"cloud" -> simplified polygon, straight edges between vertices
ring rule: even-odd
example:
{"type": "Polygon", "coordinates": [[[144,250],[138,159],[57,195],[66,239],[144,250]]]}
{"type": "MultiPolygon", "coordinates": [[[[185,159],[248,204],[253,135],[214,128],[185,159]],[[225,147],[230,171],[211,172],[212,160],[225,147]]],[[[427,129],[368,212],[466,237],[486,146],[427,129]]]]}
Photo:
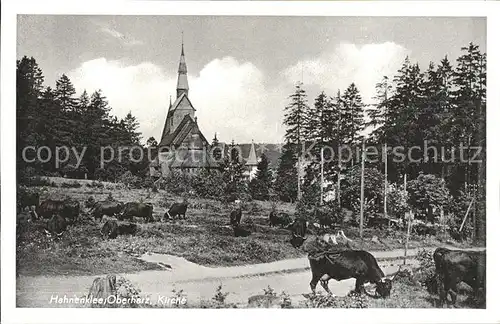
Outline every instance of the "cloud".
{"type": "Polygon", "coordinates": [[[207,136],[213,136],[213,132],[217,131],[219,139],[230,142],[233,138],[236,142],[248,142],[252,139],[257,142],[276,142],[281,140],[281,108],[277,103],[280,99],[273,96],[273,92],[266,88],[263,74],[254,64],[247,62],[241,63],[231,57],[225,57],[221,59],[216,59],[207,64],[200,72],[198,77],[192,78],[190,96],[198,109],[197,114],[200,127],[211,131],[207,136]]]}
{"type": "Polygon", "coordinates": [[[375,88],[376,83],[380,82],[384,75],[393,76],[401,66],[404,59],[410,53],[409,50],[400,45],[390,42],[376,44],[367,44],[359,46],[355,44],[350,44],[344,43],[339,45],[332,51],[326,52],[316,58],[300,61],[284,70],[283,74],[290,82],[298,80],[303,77],[303,81],[305,85],[316,85],[329,94],[334,95],[339,88],[342,91],[347,88],[350,83],[354,82],[360,91],[365,103],[374,103],[372,98],[376,95],[375,88]]]}
{"type": "Polygon", "coordinates": [[[116,39],[120,40],[123,45],[128,46],[142,45],[144,43],[141,41],[133,38],[124,34],[104,23],[96,21],[93,21],[94,24],[99,27],[99,31],[104,33],[116,39]]]}
{"type": "MultiPolygon", "coordinates": [[[[277,142],[281,140],[281,105],[277,111],[274,104],[268,100],[281,100],[280,96],[266,92],[263,74],[255,65],[247,62],[241,63],[229,56],[209,62],[197,75],[188,75],[190,88],[189,97],[197,111],[198,122],[203,133],[210,141],[216,131],[220,140],[228,142],[234,139],[237,143],[249,142],[252,138],[257,142],[277,142]]],[[[136,65],[127,65],[120,61],[110,61],[104,58],[99,58],[82,64],[68,74],[79,93],[86,89],[89,93],[101,88],[112,109],[112,113],[122,119],[129,111],[138,118],[144,139],[154,136],[158,141],[162,131],[168,106],[169,94],[175,99],[177,76],[174,71],[166,72],[156,65],[148,62],[144,62],[136,65]]]]}
{"type": "MultiPolygon", "coordinates": [[[[212,60],[197,73],[188,74],[189,89],[189,97],[195,108],[200,127],[206,138],[210,141],[216,131],[220,141],[230,142],[233,138],[237,143],[247,143],[251,141],[276,143],[282,141],[285,129],[282,124],[283,116],[283,109],[289,102],[288,96],[293,92],[293,84],[303,72],[305,85],[317,87],[333,96],[339,88],[343,90],[352,82],[356,83],[366,103],[371,103],[375,92],[375,85],[385,75],[391,76],[398,70],[409,51],[402,46],[392,43],[361,45],[342,44],[330,51],[309,60],[301,61],[287,68],[277,75],[267,75],[252,62],[241,62],[230,56],[212,60]]],[[[177,64],[172,64],[173,70],[166,71],[151,62],[132,64],[100,58],[85,62],[68,74],[79,93],[85,89],[90,92],[101,88],[112,108],[112,113],[120,118],[124,117],[130,110],[138,119],[144,140],[153,135],[159,142],[167,111],[169,96],[176,99],[177,64]]],[[[310,105],[317,93],[309,92],[310,105]]]]}

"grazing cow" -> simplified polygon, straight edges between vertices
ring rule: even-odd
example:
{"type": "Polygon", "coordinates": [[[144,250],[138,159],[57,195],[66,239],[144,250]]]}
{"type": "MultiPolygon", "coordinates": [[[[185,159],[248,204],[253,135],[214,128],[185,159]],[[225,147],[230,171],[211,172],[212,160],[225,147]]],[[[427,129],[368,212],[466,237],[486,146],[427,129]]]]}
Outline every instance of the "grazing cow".
{"type": "Polygon", "coordinates": [[[28,208],[24,208],[24,210],[22,210],[18,213],[17,214],[17,219],[16,217],[17,223],[17,224],[26,223],[36,219],[36,215],[34,210],[28,210],[28,208]]]}
{"type": "Polygon", "coordinates": [[[385,217],[382,215],[376,215],[378,216],[370,217],[369,216],[367,223],[367,227],[372,227],[382,229],[389,227],[390,218],[385,217]]]}
{"type": "Polygon", "coordinates": [[[148,203],[129,202],[125,204],[123,213],[119,217],[120,220],[128,219],[132,221],[134,216],[144,218],[147,222],[154,221],[153,216],[153,205],[148,203]]]}
{"type": "Polygon", "coordinates": [[[238,224],[239,225],[233,226],[233,229],[235,237],[246,237],[250,235],[251,233],[251,231],[246,229],[238,224]]]}
{"type": "Polygon", "coordinates": [[[181,203],[173,203],[169,210],[164,214],[164,218],[165,220],[170,219],[175,219],[176,216],[180,219],[186,219],[186,213],[188,205],[187,203],[183,202],[181,203]]]}
{"type": "Polygon", "coordinates": [[[275,211],[271,211],[270,215],[269,216],[269,222],[271,227],[278,226],[282,227],[282,228],[287,226],[291,224],[292,220],[290,216],[286,213],[282,212],[278,213],[275,211]]]}
{"type": "Polygon", "coordinates": [[[320,227],[324,228],[328,228],[334,225],[334,220],[329,213],[325,208],[316,208],[314,212],[315,216],[319,223],[320,227]]]}
{"type": "Polygon", "coordinates": [[[127,234],[133,235],[137,232],[138,228],[136,224],[130,223],[120,224],[115,220],[108,220],[103,226],[101,230],[101,232],[102,236],[106,239],[113,239],[117,237],[119,235],[129,235],[127,234]]]}
{"type": "Polygon", "coordinates": [[[118,224],[116,220],[107,220],[101,229],[101,234],[104,238],[105,239],[109,239],[107,238],[113,239],[117,237],[118,235],[118,224]]]}
{"type": "Polygon", "coordinates": [[[480,251],[451,250],[444,248],[437,248],[434,253],[433,257],[435,264],[438,281],[438,289],[440,297],[440,303],[448,302],[447,296],[450,295],[452,305],[456,304],[457,292],[457,284],[463,281],[473,289],[476,296],[479,296],[480,290],[485,294],[486,286],[486,251],[480,251]]]}
{"type": "Polygon", "coordinates": [[[32,210],[33,205],[35,209],[39,206],[40,202],[40,196],[38,192],[30,191],[23,187],[18,188],[18,206],[20,210],[22,210],[26,207],[29,207],[30,210],[32,210]]]}
{"type": "Polygon", "coordinates": [[[67,227],[67,223],[65,218],[58,214],[56,214],[52,216],[52,217],[48,222],[45,230],[46,234],[50,237],[50,236],[55,235],[56,237],[60,237],[66,229],[67,227]]]}
{"type": "Polygon", "coordinates": [[[230,216],[230,225],[233,226],[239,226],[241,221],[242,213],[241,207],[238,207],[238,208],[231,211],[230,216]]]}
{"type": "Polygon", "coordinates": [[[427,225],[428,224],[418,223],[414,225],[413,224],[412,228],[415,233],[420,236],[432,235],[436,235],[437,233],[437,231],[435,227],[427,225]]]}
{"type": "Polygon", "coordinates": [[[322,253],[319,256],[309,255],[309,260],[312,274],[312,278],[310,285],[312,292],[315,293],[316,286],[319,280],[322,286],[327,293],[332,294],[328,287],[328,281],[332,278],[339,281],[351,278],[356,278],[355,291],[358,293],[366,292],[363,285],[368,282],[376,284],[376,293],[380,296],[385,298],[389,296],[392,288],[392,278],[386,278],[383,272],[380,268],[374,256],[368,252],[363,250],[339,250],[338,252],[322,253]]]}
{"type": "Polygon", "coordinates": [[[120,235],[133,235],[137,233],[138,229],[138,228],[137,224],[131,223],[126,223],[124,224],[119,224],[118,229],[119,236],[120,235]]]}
{"type": "Polygon", "coordinates": [[[104,215],[109,216],[113,216],[118,215],[123,211],[124,205],[123,203],[114,201],[101,201],[103,202],[99,202],[95,203],[93,209],[91,213],[95,220],[99,219],[101,222],[104,215]]]}
{"type": "Polygon", "coordinates": [[[289,242],[296,248],[300,247],[302,245],[306,238],[305,238],[308,222],[304,219],[297,218],[294,221],[288,228],[292,233],[292,236],[289,242]]]}
{"type": "Polygon", "coordinates": [[[36,208],[36,212],[38,216],[43,218],[48,219],[52,218],[55,214],[57,214],[65,218],[68,222],[73,223],[76,221],[80,212],[80,205],[78,201],[69,198],[64,200],[55,200],[49,199],[44,201],[36,208]]]}

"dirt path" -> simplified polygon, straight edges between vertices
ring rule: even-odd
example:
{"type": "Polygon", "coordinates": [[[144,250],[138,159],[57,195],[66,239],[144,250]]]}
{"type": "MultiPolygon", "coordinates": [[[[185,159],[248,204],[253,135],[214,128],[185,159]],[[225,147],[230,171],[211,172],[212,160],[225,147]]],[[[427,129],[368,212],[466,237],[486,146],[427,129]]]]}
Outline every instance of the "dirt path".
{"type": "MultiPolygon", "coordinates": [[[[128,279],[155,303],[160,296],[173,297],[172,289],[183,290],[190,305],[198,305],[201,300],[210,300],[215,293],[215,289],[219,284],[223,285],[223,292],[229,292],[227,302],[245,305],[250,296],[264,293],[263,289],[270,285],[278,294],[284,291],[291,295],[293,303],[303,298],[301,294],[309,292],[310,271],[307,257],[285,260],[269,263],[230,267],[213,268],[197,265],[182,258],[168,255],[143,255],[142,260],[166,265],[165,270],[155,271],[144,271],[137,273],[121,274],[128,279]]],[[[88,290],[96,276],[58,276],[54,277],[42,276],[31,277],[27,276],[20,276],[17,281],[17,295],[16,302],[18,307],[80,307],[75,303],[57,304],[50,301],[52,296],[67,297],[81,297],[87,294],[88,290]]],[[[403,262],[397,259],[403,256],[404,250],[372,252],[378,260],[383,271],[387,274],[394,273],[403,262]]],[[[354,287],[354,279],[338,282],[330,280],[330,287],[335,295],[344,295],[354,287]]],[[[409,256],[416,255],[417,249],[407,251],[409,256]]]]}

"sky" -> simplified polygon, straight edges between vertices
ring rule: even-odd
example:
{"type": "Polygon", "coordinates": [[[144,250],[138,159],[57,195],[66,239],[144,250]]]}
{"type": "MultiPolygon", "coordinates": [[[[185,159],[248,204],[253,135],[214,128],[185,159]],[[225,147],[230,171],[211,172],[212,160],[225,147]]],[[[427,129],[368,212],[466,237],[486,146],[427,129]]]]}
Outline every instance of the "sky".
{"type": "Polygon", "coordinates": [[[479,45],[482,51],[486,52],[486,19],[461,17],[290,17],[236,16],[120,16],[18,15],[17,57],[35,57],[44,74],[46,86],[55,87],[55,81],[63,74],[69,76],[79,96],[84,89],[90,92],[101,89],[112,108],[112,114],[122,118],[130,111],[139,121],[144,141],[152,135],[159,142],[166,115],[170,96],[175,100],[178,63],[183,39],[188,73],[189,97],[195,108],[200,128],[209,142],[216,132],[218,139],[225,142],[248,143],[253,140],[257,143],[282,143],[285,129],[282,123],[285,108],[297,82],[303,82],[310,105],[321,91],[333,96],[353,82],[358,86],[365,103],[372,103],[376,84],[386,75],[390,77],[396,73],[406,56],[425,69],[431,61],[438,63],[446,54],[453,64],[460,53],[460,48],[471,42],[479,45]]]}

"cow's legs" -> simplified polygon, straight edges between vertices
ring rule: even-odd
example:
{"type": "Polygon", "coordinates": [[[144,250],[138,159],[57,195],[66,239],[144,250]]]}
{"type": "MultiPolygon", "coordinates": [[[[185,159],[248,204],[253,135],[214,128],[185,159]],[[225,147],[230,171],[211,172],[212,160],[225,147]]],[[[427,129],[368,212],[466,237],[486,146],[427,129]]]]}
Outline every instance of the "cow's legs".
{"type": "Polygon", "coordinates": [[[311,290],[314,295],[316,293],[315,289],[316,289],[317,284],[321,277],[317,275],[313,274],[312,281],[311,279],[310,286],[311,290]]]}
{"type": "Polygon", "coordinates": [[[455,290],[454,289],[450,289],[449,292],[451,299],[451,304],[454,306],[456,302],[457,296],[457,294],[455,290]]]}
{"type": "Polygon", "coordinates": [[[358,278],[356,279],[355,288],[355,292],[360,294],[365,293],[366,293],[365,286],[364,288],[365,279],[363,278],[358,278]]]}
{"type": "Polygon", "coordinates": [[[323,288],[328,294],[332,295],[332,293],[328,286],[328,281],[329,281],[331,277],[327,274],[324,274],[320,279],[320,283],[323,288]]]}

